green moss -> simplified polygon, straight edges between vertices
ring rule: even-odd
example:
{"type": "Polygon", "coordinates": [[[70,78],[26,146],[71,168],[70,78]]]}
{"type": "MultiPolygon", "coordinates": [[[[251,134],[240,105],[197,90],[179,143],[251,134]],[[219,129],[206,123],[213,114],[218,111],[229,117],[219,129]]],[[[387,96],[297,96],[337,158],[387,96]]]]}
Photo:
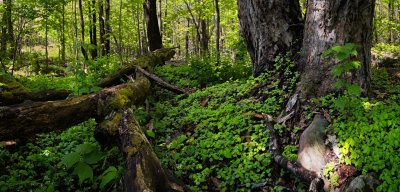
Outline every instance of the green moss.
{"type": "Polygon", "coordinates": [[[112,135],[116,135],[118,132],[120,120],[122,119],[122,114],[118,113],[116,113],[113,117],[103,122],[100,126],[101,128],[106,129],[109,134],[112,135]]]}
{"type": "Polygon", "coordinates": [[[126,152],[128,157],[129,157],[136,154],[138,151],[137,147],[135,146],[128,146],[125,148],[125,152],[126,152]]]}
{"type": "Polygon", "coordinates": [[[12,76],[5,74],[0,74],[0,80],[1,86],[7,88],[5,89],[14,92],[30,92],[30,90],[26,88],[20,83],[13,78],[12,76]]]}
{"type": "Polygon", "coordinates": [[[128,88],[124,88],[119,91],[118,91],[110,103],[111,103],[111,106],[116,109],[121,108],[122,108],[129,105],[131,103],[131,99],[134,97],[133,92],[132,90],[127,87],[128,88]]]}

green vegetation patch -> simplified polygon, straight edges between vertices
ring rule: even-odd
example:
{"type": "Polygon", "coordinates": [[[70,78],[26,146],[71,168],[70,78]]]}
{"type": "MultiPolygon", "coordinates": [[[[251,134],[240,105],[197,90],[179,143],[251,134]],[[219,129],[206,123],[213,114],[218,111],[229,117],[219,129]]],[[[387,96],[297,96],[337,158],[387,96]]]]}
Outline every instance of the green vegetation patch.
{"type": "MultiPolygon", "coordinates": [[[[196,191],[202,190],[207,191],[219,189],[223,191],[241,190],[246,192],[252,184],[271,181],[271,168],[272,156],[267,151],[269,143],[268,139],[269,133],[262,119],[254,117],[258,114],[263,113],[275,115],[281,110],[281,103],[289,96],[290,88],[294,86],[298,77],[297,73],[290,73],[296,64],[282,58],[278,62],[276,70],[272,70],[260,77],[247,80],[236,80],[213,86],[196,92],[188,96],[179,96],[169,101],[157,103],[152,116],[154,128],[151,132],[156,138],[158,155],[164,164],[187,183],[196,191]],[[289,81],[281,81],[279,76],[286,76],[289,81]],[[246,187],[237,188],[242,185],[246,187]]],[[[142,124],[146,124],[146,113],[138,110],[138,119],[142,124]]]]}
{"type": "Polygon", "coordinates": [[[106,150],[101,149],[93,136],[93,131],[96,124],[93,119],[89,121],[73,127],[61,133],[53,133],[40,135],[34,140],[20,147],[16,150],[9,150],[0,146],[0,191],[65,191],[98,191],[107,186],[110,191],[118,190],[116,183],[121,175],[123,161],[119,151],[116,147],[106,150]]]}

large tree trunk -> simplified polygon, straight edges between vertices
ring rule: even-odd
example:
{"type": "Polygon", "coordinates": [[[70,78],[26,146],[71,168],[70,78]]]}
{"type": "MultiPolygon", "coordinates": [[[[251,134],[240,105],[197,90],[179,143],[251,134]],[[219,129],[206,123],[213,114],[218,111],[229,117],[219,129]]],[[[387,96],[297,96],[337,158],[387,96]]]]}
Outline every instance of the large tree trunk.
{"type": "Polygon", "coordinates": [[[322,96],[329,92],[333,92],[332,84],[336,81],[331,72],[332,67],[338,63],[332,58],[324,58],[320,55],[333,45],[342,45],[346,43],[355,43],[359,44],[363,47],[358,50],[359,54],[357,58],[361,63],[361,67],[350,77],[352,83],[357,83],[365,91],[368,89],[370,80],[370,67],[371,55],[370,51],[372,42],[372,22],[374,14],[374,10],[375,0],[368,0],[364,1],[358,0],[309,0],[308,2],[303,44],[302,53],[302,65],[303,73],[301,82],[301,86],[304,96],[322,96]]]}
{"type": "Polygon", "coordinates": [[[154,50],[162,48],[162,38],[160,32],[160,30],[158,24],[157,13],[156,4],[156,0],[145,0],[144,4],[143,4],[147,27],[147,34],[150,51],[154,51],[154,50]]]}
{"type": "Polygon", "coordinates": [[[299,0],[274,0],[270,1],[260,0],[238,0],[240,28],[242,34],[246,40],[247,44],[247,48],[251,58],[252,62],[253,75],[256,76],[260,75],[263,71],[274,66],[275,57],[280,54],[292,53],[296,53],[300,48],[301,43],[303,26],[299,0]]]}

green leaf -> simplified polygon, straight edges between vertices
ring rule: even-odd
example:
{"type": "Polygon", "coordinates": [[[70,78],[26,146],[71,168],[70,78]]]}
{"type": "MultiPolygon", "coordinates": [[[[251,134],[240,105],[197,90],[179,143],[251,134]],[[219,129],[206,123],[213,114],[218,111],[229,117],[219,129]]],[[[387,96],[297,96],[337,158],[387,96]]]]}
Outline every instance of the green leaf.
{"type": "Polygon", "coordinates": [[[78,175],[80,183],[87,179],[93,179],[93,169],[87,164],[81,161],[76,165],[76,166],[73,172],[73,173],[78,175]]]}
{"type": "Polygon", "coordinates": [[[95,150],[89,153],[84,155],[83,158],[84,162],[88,163],[89,164],[95,164],[104,157],[104,153],[102,153],[102,152],[98,150],[95,150]]]}
{"type": "Polygon", "coordinates": [[[86,154],[91,152],[96,149],[96,146],[90,143],[85,143],[83,144],[82,144],[78,146],[77,147],[77,152],[82,154],[86,154]]]}
{"type": "Polygon", "coordinates": [[[354,84],[351,84],[347,89],[348,93],[351,95],[355,96],[359,96],[361,93],[361,89],[358,85],[354,84]]]}
{"type": "Polygon", "coordinates": [[[155,137],[155,133],[151,130],[146,130],[146,135],[154,139],[155,137]]]}
{"type": "Polygon", "coordinates": [[[63,156],[65,157],[63,157],[61,162],[65,165],[68,167],[66,168],[70,168],[80,160],[80,155],[78,153],[74,152],[75,153],[70,153],[63,156]]]}
{"type": "Polygon", "coordinates": [[[113,180],[117,178],[118,177],[118,173],[117,169],[113,166],[109,167],[106,171],[105,170],[101,177],[101,179],[100,188],[102,189],[109,183],[113,180]]]}
{"type": "Polygon", "coordinates": [[[224,157],[230,159],[228,158],[232,158],[232,154],[230,150],[231,149],[225,149],[223,152],[224,157]]]}
{"type": "Polygon", "coordinates": [[[333,66],[331,71],[332,73],[335,77],[338,77],[344,73],[343,66],[339,64],[340,65],[333,66]]]}
{"type": "Polygon", "coordinates": [[[336,82],[332,84],[332,87],[336,89],[340,89],[344,87],[345,86],[345,82],[341,80],[340,80],[336,81],[336,82]]]}

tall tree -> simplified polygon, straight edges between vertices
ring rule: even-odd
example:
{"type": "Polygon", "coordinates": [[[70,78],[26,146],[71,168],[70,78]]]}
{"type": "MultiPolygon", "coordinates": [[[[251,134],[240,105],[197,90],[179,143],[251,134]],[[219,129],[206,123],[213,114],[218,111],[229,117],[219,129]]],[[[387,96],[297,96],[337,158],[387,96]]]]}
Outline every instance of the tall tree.
{"type": "Polygon", "coordinates": [[[154,51],[154,50],[162,48],[162,39],[159,28],[158,24],[156,4],[156,0],[145,0],[143,5],[144,9],[145,19],[146,17],[147,30],[147,34],[150,51],[154,51]]]}
{"type": "Polygon", "coordinates": [[[105,34],[105,52],[107,56],[110,52],[111,48],[111,33],[110,16],[110,0],[106,0],[105,11],[105,17],[104,24],[105,30],[104,28],[105,34]]]}
{"type": "Polygon", "coordinates": [[[4,11],[2,19],[2,27],[1,25],[2,30],[1,47],[0,49],[3,54],[6,54],[7,50],[7,44],[10,43],[11,43],[11,49],[13,49],[14,45],[13,46],[14,38],[13,26],[12,17],[12,0],[4,0],[3,3],[4,7],[4,11]]]}
{"type": "Polygon", "coordinates": [[[220,55],[220,30],[221,32],[220,27],[220,15],[219,0],[215,0],[215,4],[216,18],[216,24],[215,22],[216,28],[216,35],[215,33],[216,39],[215,38],[216,43],[217,60],[219,63],[220,55]]]}
{"type": "Polygon", "coordinates": [[[96,0],[92,0],[89,7],[89,14],[90,26],[89,30],[90,36],[90,44],[94,47],[92,48],[91,49],[91,55],[93,60],[95,60],[97,57],[97,30],[96,23],[97,25],[96,10],[96,0]]]}
{"type": "Polygon", "coordinates": [[[238,0],[240,28],[242,34],[246,40],[247,44],[247,48],[252,61],[252,72],[254,76],[258,76],[266,69],[268,69],[274,66],[275,57],[280,54],[295,53],[300,49],[302,34],[302,17],[299,2],[298,0],[282,0],[278,1],[252,0],[238,0]]]}
{"type": "Polygon", "coordinates": [[[107,52],[105,46],[105,33],[106,35],[105,28],[104,13],[104,9],[103,0],[98,0],[98,4],[99,20],[99,30],[101,51],[101,55],[103,56],[107,55],[107,52]]]}
{"type": "Polygon", "coordinates": [[[83,55],[85,60],[88,60],[88,55],[84,45],[85,43],[85,27],[84,22],[83,11],[82,0],[79,0],[78,2],[80,18],[80,22],[81,36],[81,46],[80,46],[82,54],[83,55]]]}
{"type": "Polygon", "coordinates": [[[362,46],[360,50],[357,58],[361,63],[361,68],[349,76],[351,82],[356,83],[361,86],[364,90],[367,90],[370,82],[370,69],[372,37],[372,24],[374,13],[375,0],[318,0],[308,0],[303,44],[302,51],[302,66],[303,72],[301,83],[304,94],[311,96],[321,96],[329,92],[333,91],[331,87],[335,80],[331,72],[332,67],[337,64],[335,60],[321,57],[322,53],[333,45],[342,45],[346,43],[356,43],[362,46]]]}

